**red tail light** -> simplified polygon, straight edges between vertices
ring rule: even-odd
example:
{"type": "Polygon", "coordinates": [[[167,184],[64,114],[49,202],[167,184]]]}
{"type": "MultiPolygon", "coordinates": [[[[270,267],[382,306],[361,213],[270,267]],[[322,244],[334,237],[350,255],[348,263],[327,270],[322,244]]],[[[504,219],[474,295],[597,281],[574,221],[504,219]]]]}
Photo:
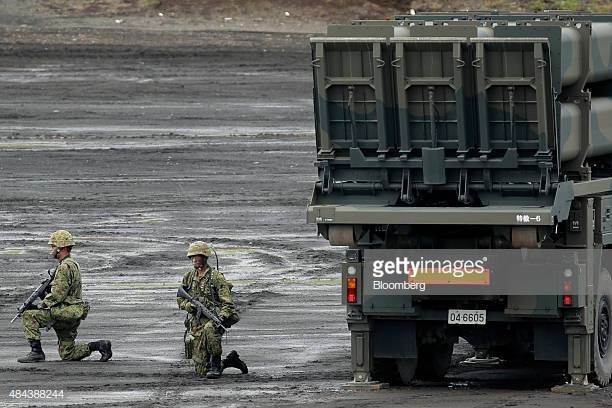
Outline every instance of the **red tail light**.
{"type": "Polygon", "coordinates": [[[572,296],[567,293],[572,291],[572,282],[570,281],[564,281],[563,290],[564,290],[563,301],[563,305],[566,306],[572,306],[572,296]]]}
{"type": "Polygon", "coordinates": [[[357,301],[357,278],[351,277],[352,278],[347,278],[347,303],[356,303],[357,301]]]}

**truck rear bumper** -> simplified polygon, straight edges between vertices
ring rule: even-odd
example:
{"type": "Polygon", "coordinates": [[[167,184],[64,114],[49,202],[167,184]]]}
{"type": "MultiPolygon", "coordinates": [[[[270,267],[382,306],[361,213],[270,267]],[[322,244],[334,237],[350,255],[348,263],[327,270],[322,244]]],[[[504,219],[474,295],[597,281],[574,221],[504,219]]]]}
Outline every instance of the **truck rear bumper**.
{"type": "Polygon", "coordinates": [[[390,206],[386,203],[349,205],[343,204],[321,204],[316,190],[307,211],[307,223],[326,224],[348,224],[359,225],[376,224],[411,225],[424,224],[467,225],[551,225],[568,219],[571,201],[576,197],[592,196],[612,191],[612,178],[594,180],[576,183],[572,181],[562,182],[557,185],[553,204],[540,206],[500,205],[492,205],[481,207],[398,207],[390,206]]]}
{"type": "Polygon", "coordinates": [[[468,224],[477,225],[554,225],[556,213],[554,206],[540,207],[503,206],[471,207],[394,207],[375,205],[313,205],[308,208],[308,222],[321,224],[449,224],[464,225],[468,224]]]}

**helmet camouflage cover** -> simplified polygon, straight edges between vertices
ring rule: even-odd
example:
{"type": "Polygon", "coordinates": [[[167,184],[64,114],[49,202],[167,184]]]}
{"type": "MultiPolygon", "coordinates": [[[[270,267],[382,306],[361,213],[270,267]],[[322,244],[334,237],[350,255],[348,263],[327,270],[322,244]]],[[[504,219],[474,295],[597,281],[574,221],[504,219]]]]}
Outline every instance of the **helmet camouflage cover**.
{"type": "Polygon", "coordinates": [[[49,245],[53,245],[59,248],[61,248],[75,245],[75,242],[71,233],[65,230],[56,230],[51,236],[48,243],[49,245]]]}
{"type": "Polygon", "coordinates": [[[201,241],[197,241],[190,244],[188,250],[187,256],[190,257],[197,255],[202,255],[206,257],[210,257],[213,253],[211,248],[205,242],[201,241]]]}

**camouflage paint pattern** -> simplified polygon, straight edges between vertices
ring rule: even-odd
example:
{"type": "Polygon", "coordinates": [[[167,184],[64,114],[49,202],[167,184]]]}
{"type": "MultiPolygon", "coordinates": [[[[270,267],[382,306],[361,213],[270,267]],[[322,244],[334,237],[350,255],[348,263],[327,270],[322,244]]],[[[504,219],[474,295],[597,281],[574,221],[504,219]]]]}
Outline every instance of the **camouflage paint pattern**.
{"type": "MultiPolygon", "coordinates": [[[[407,22],[445,19],[444,15],[405,16],[394,22],[367,21],[329,27],[327,36],[311,37],[314,78],[319,180],[316,184],[308,213],[308,222],[320,224],[378,224],[380,217],[368,217],[368,207],[353,218],[337,216],[361,205],[381,206],[390,213],[404,205],[413,205],[417,192],[431,189],[492,192],[524,189],[525,195],[537,195],[527,206],[550,206],[557,186],[565,171],[577,172],[586,158],[612,155],[610,92],[612,88],[612,23],[609,16],[576,15],[571,19],[552,13],[544,17],[539,14],[467,14],[467,20],[446,25],[412,25],[407,22]],[[585,145],[585,137],[592,137],[590,146],[585,145]],[[592,91],[592,101],[584,94],[588,90],[592,91]]],[[[470,200],[458,192],[457,201],[466,205],[470,200]]],[[[422,223],[435,221],[427,217],[422,223]]]]}
{"type": "MultiPolygon", "coordinates": [[[[476,224],[491,227],[484,244],[499,234],[514,239],[505,229],[518,226],[527,213],[530,224],[549,232],[547,225],[560,225],[562,245],[592,247],[601,217],[593,217],[593,194],[612,194],[612,19],[611,15],[554,11],[539,13],[468,12],[423,14],[397,17],[395,21],[357,21],[350,25],[329,27],[328,35],[312,38],[318,180],[306,216],[333,245],[348,245],[352,248],[386,247],[395,230],[398,245],[456,242],[443,231],[443,225],[465,239],[476,224]],[[345,242],[335,240],[337,227],[354,229],[345,242]],[[584,165],[592,165],[594,182],[577,181],[588,178],[584,165]],[[416,226],[432,225],[432,237],[416,226]]],[[[377,358],[411,358],[416,347],[415,331],[400,325],[386,329],[367,320],[373,315],[446,323],[448,310],[420,305],[422,315],[407,297],[359,298],[359,304],[348,305],[347,320],[351,334],[354,381],[370,381],[377,358]],[[406,337],[397,333],[413,334],[413,347],[407,347],[406,337]],[[382,341],[383,351],[375,339],[401,338],[402,342],[382,341]]],[[[573,383],[583,383],[590,368],[592,339],[587,335],[551,331],[534,324],[538,331],[533,352],[543,359],[566,360],[573,383]]],[[[495,319],[514,322],[537,316],[558,324],[562,310],[558,297],[511,297],[504,299],[506,308],[495,319]]],[[[573,306],[585,307],[585,320],[575,325],[583,333],[590,333],[596,310],[589,298],[573,306]]]]}
{"type": "Polygon", "coordinates": [[[591,57],[590,64],[591,68],[588,82],[597,82],[612,79],[612,23],[599,22],[597,23],[593,23],[592,30],[591,53],[591,57]]]}
{"type": "MultiPolygon", "coordinates": [[[[590,122],[591,138],[591,145],[588,150],[587,157],[596,157],[612,153],[612,97],[593,98],[591,101],[590,122]]],[[[580,108],[576,105],[569,103],[561,104],[560,141],[561,139],[561,161],[570,160],[577,156],[580,150],[580,139],[582,120],[580,108]]]]}

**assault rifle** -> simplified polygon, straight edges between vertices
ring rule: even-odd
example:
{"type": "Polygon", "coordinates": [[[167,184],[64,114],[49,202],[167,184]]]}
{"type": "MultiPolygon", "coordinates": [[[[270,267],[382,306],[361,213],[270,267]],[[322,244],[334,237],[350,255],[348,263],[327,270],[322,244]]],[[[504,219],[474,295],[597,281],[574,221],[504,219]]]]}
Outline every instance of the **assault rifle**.
{"type": "Polygon", "coordinates": [[[38,287],[23,303],[18,309],[18,313],[16,315],[11,321],[12,324],[17,318],[22,316],[23,313],[31,307],[37,298],[43,299],[45,295],[56,274],[57,267],[48,270],[47,273],[49,277],[42,281],[38,287]]]}
{"type": "Polygon", "coordinates": [[[188,301],[192,304],[197,308],[197,316],[199,319],[202,315],[211,320],[215,326],[227,330],[227,329],[217,315],[192,296],[186,291],[184,287],[180,287],[177,293],[177,297],[183,298],[188,301]]]}

